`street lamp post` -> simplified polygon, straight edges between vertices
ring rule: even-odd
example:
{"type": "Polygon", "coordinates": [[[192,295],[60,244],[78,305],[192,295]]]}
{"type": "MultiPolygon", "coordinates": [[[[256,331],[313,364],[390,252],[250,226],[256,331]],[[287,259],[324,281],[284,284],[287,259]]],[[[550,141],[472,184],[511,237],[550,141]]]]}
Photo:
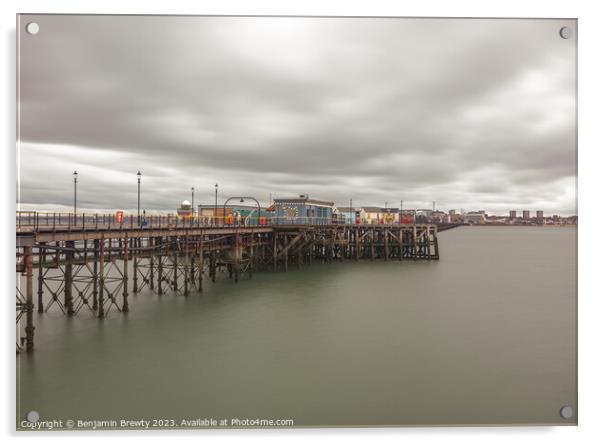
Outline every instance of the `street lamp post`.
{"type": "Polygon", "coordinates": [[[139,170],[137,173],[137,214],[138,226],[140,226],[140,190],[141,178],[142,174],[139,170]]]}
{"type": "Polygon", "coordinates": [[[194,187],[191,188],[192,196],[191,205],[192,217],[194,220],[194,208],[194,191],[195,191],[194,187]]]}
{"type": "Polygon", "coordinates": [[[258,219],[261,214],[261,208],[259,203],[257,199],[253,197],[248,197],[244,196],[246,197],[231,197],[226,200],[223,205],[223,209],[224,219],[225,219],[226,210],[226,206],[228,202],[235,199],[239,199],[242,204],[245,200],[251,200],[255,201],[256,204],[258,209],[258,219]]]}
{"type": "Polygon", "coordinates": [[[403,214],[403,200],[400,200],[400,208],[399,219],[399,223],[402,224],[403,214]]]}
{"type": "Polygon", "coordinates": [[[216,182],[215,187],[215,198],[214,217],[214,225],[218,225],[216,224],[217,220],[217,208],[218,204],[217,200],[218,192],[218,185],[216,182]]]}
{"type": "Polygon", "coordinates": [[[352,198],[350,198],[349,213],[350,226],[352,224],[353,224],[352,218],[354,217],[353,207],[352,202],[352,198]]]}
{"type": "Polygon", "coordinates": [[[78,172],[76,171],[73,172],[74,192],[74,202],[73,206],[74,210],[74,220],[75,218],[75,217],[77,209],[77,180],[78,172]]]}

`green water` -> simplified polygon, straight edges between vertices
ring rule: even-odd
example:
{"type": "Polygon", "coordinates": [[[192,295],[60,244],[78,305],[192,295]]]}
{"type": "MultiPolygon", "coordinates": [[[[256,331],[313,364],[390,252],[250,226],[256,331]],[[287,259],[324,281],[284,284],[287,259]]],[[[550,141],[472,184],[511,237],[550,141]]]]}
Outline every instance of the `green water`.
{"type": "Polygon", "coordinates": [[[441,261],[426,262],[382,261],[318,265],[276,273],[264,272],[236,283],[222,276],[201,295],[160,297],[147,291],[131,297],[129,315],[112,312],[102,322],[83,312],[70,319],[54,311],[36,318],[36,352],[17,355],[17,404],[20,419],[30,410],[37,410],[43,419],[167,419],[228,418],[293,419],[296,426],[464,424],[572,424],[576,422],[576,228],[461,227],[439,234],[441,261]],[[558,416],[562,405],[572,405],[575,415],[567,421],[558,416]]]}

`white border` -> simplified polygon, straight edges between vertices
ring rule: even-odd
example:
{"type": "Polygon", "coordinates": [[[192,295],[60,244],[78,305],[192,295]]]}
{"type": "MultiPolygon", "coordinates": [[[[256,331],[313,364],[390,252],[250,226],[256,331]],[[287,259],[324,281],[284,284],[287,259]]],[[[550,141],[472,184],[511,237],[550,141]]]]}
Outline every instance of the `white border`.
{"type": "MultiPolygon", "coordinates": [[[[541,444],[597,443],[602,438],[602,420],[598,415],[602,370],[600,355],[602,300],[599,283],[598,253],[601,249],[596,222],[600,221],[602,202],[598,197],[601,140],[599,129],[602,123],[600,115],[602,74],[600,56],[602,25],[595,1],[548,1],[508,0],[504,1],[446,0],[414,2],[365,0],[256,0],[159,1],[105,0],[86,1],[66,0],[45,1],[41,0],[5,0],[0,2],[3,37],[2,78],[3,100],[1,124],[4,141],[2,165],[3,191],[1,195],[3,252],[0,268],[4,290],[2,301],[4,321],[2,381],[4,400],[1,405],[2,433],[10,439],[41,440],[61,443],[76,434],[61,433],[37,435],[14,433],[14,373],[13,316],[14,274],[6,272],[14,268],[14,223],[15,193],[15,49],[15,13],[98,13],[179,14],[324,15],[513,17],[558,17],[579,19],[579,314],[579,427],[471,428],[340,429],[279,431],[200,431],[178,432],[178,438],[192,441],[221,440],[242,440],[257,443],[277,441],[304,442],[318,438],[330,441],[343,438],[347,442],[383,441],[461,444],[473,443],[504,444],[511,442],[541,444]]],[[[125,432],[121,433],[78,433],[74,440],[107,440],[107,435],[119,441],[118,436],[143,436],[145,441],[153,442],[164,441],[170,432],[125,432]]]]}

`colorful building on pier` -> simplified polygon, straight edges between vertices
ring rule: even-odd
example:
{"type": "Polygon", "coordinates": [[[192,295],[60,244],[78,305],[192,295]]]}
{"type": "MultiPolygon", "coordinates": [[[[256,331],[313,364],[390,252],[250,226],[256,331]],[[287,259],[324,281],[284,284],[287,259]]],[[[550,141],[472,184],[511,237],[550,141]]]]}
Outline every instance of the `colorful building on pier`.
{"type": "Polygon", "coordinates": [[[346,224],[360,224],[365,222],[366,215],[363,208],[346,207],[338,206],[337,205],[337,209],[340,216],[342,222],[346,224]]]}
{"type": "Polygon", "coordinates": [[[182,219],[191,218],[193,217],[193,209],[191,203],[187,200],[183,200],[180,205],[177,209],[177,214],[178,218],[182,219]]]}
{"type": "Polygon", "coordinates": [[[224,207],[223,205],[214,205],[209,204],[198,206],[198,214],[204,224],[213,222],[229,224],[247,225],[260,223],[265,225],[273,216],[274,213],[265,208],[258,209],[258,205],[229,204],[224,207]]]}
{"type": "Polygon", "coordinates": [[[274,199],[273,207],[275,216],[273,220],[276,224],[330,224],[333,222],[334,210],[334,202],[310,199],[308,195],[299,195],[298,197],[292,198],[280,198],[274,199]]]}

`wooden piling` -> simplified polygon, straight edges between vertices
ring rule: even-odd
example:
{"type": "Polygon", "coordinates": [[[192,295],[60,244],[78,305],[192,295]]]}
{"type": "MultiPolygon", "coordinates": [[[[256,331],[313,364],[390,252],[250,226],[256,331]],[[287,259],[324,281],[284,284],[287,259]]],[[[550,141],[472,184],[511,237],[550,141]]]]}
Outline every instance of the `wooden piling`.
{"type": "Polygon", "coordinates": [[[198,272],[198,286],[199,292],[203,292],[203,275],[204,261],[204,257],[203,253],[204,251],[203,240],[202,236],[201,236],[199,244],[199,251],[198,272]]]}
{"type": "Polygon", "coordinates": [[[256,259],[255,254],[254,236],[252,234],[251,237],[251,241],[249,249],[249,258],[248,271],[249,279],[253,279],[253,273],[255,266],[256,259]]]}
{"type": "MultiPolygon", "coordinates": [[[[124,253],[123,262],[124,271],[123,272],[123,291],[122,293],[123,299],[122,312],[129,312],[128,295],[128,279],[129,277],[128,272],[129,240],[127,236],[125,236],[123,242],[124,253]]],[[[133,240],[135,244],[135,237],[133,240]]]]}
{"type": "Polygon", "coordinates": [[[216,263],[215,250],[212,250],[210,254],[210,273],[211,279],[213,283],[216,281],[216,263]]]}
{"type": "Polygon", "coordinates": [[[44,243],[40,243],[40,245],[38,248],[38,313],[43,313],[44,309],[43,300],[44,274],[44,268],[45,254],[44,243]]]}
{"type": "Polygon", "coordinates": [[[158,291],[158,295],[162,295],[163,293],[163,285],[162,287],[164,277],[163,274],[163,259],[161,249],[161,247],[160,247],[157,259],[158,265],[158,272],[157,281],[158,291]]]}
{"type": "Polygon", "coordinates": [[[388,261],[389,255],[389,231],[385,228],[384,230],[383,228],[384,246],[384,261],[388,261]]]}
{"type": "Polygon", "coordinates": [[[273,270],[276,271],[277,271],[277,264],[278,260],[277,253],[277,235],[274,231],[273,236],[273,270]]]}
{"type": "Polygon", "coordinates": [[[26,339],[26,351],[33,351],[34,347],[34,337],[33,312],[34,308],[33,299],[33,248],[27,245],[24,249],[24,261],[26,280],[26,325],[25,329],[26,339]]]}
{"type": "Polygon", "coordinates": [[[98,317],[103,319],[105,315],[104,310],[104,298],[105,278],[104,271],[105,253],[104,255],[105,248],[105,244],[104,235],[101,235],[100,245],[99,262],[99,282],[98,305],[98,317]]]}
{"type": "Polygon", "coordinates": [[[130,241],[130,249],[133,262],[133,293],[138,293],[138,250],[140,238],[132,238],[130,241]]]}
{"type": "Polygon", "coordinates": [[[185,235],[184,240],[184,295],[187,296],[189,295],[189,272],[190,260],[188,247],[188,237],[189,236],[185,235]]]}
{"type": "Polygon", "coordinates": [[[95,238],[94,243],[94,255],[92,283],[92,291],[93,305],[92,307],[94,311],[98,310],[98,274],[99,252],[99,240],[95,238]]]}
{"type": "Polygon", "coordinates": [[[234,275],[234,281],[237,282],[239,278],[240,264],[241,263],[243,254],[242,249],[242,241],[241,236],[239,231],[237,230],[234,236],[233,265],[232,263],[234,275]]]}
{"type": "Polygon", "coordinates": [[[179,244],[177,238],[175,238],[174,242],[176,247],[172,258],[173,264],[173,276],[172,274],[173,282],[173,289],[177,294],[178,288],[178,252],[179,244]]]}
{"type": "Polygon", "coordinates": [[[282,254],[283,258],[282,259],[284,267],[284,271],[286,272],[288,271],[289,253],[289,249],[287,249],[288,238],[286,233],[285,233],[281,236],[283,236],[282,244],[283,248],[282,254]]]}
{"type": "Polygon", "coordinates": [[[154,265],[155,251],[155,238],[149,237],[147,241],[148,252],[149,258],[149,287],[152,292],[154,289],[154,277],[155,269],[154,265]]]}
{"type": "Polygon", "coordinates": [[[74,314],[73,299],[72,291],[73,289],[73,267],[72,265],[74,253],[74,241],[65,241],[66,249],[66,263],[64,273],[64,304],[68,315],[70,316],[74,314]]]}

